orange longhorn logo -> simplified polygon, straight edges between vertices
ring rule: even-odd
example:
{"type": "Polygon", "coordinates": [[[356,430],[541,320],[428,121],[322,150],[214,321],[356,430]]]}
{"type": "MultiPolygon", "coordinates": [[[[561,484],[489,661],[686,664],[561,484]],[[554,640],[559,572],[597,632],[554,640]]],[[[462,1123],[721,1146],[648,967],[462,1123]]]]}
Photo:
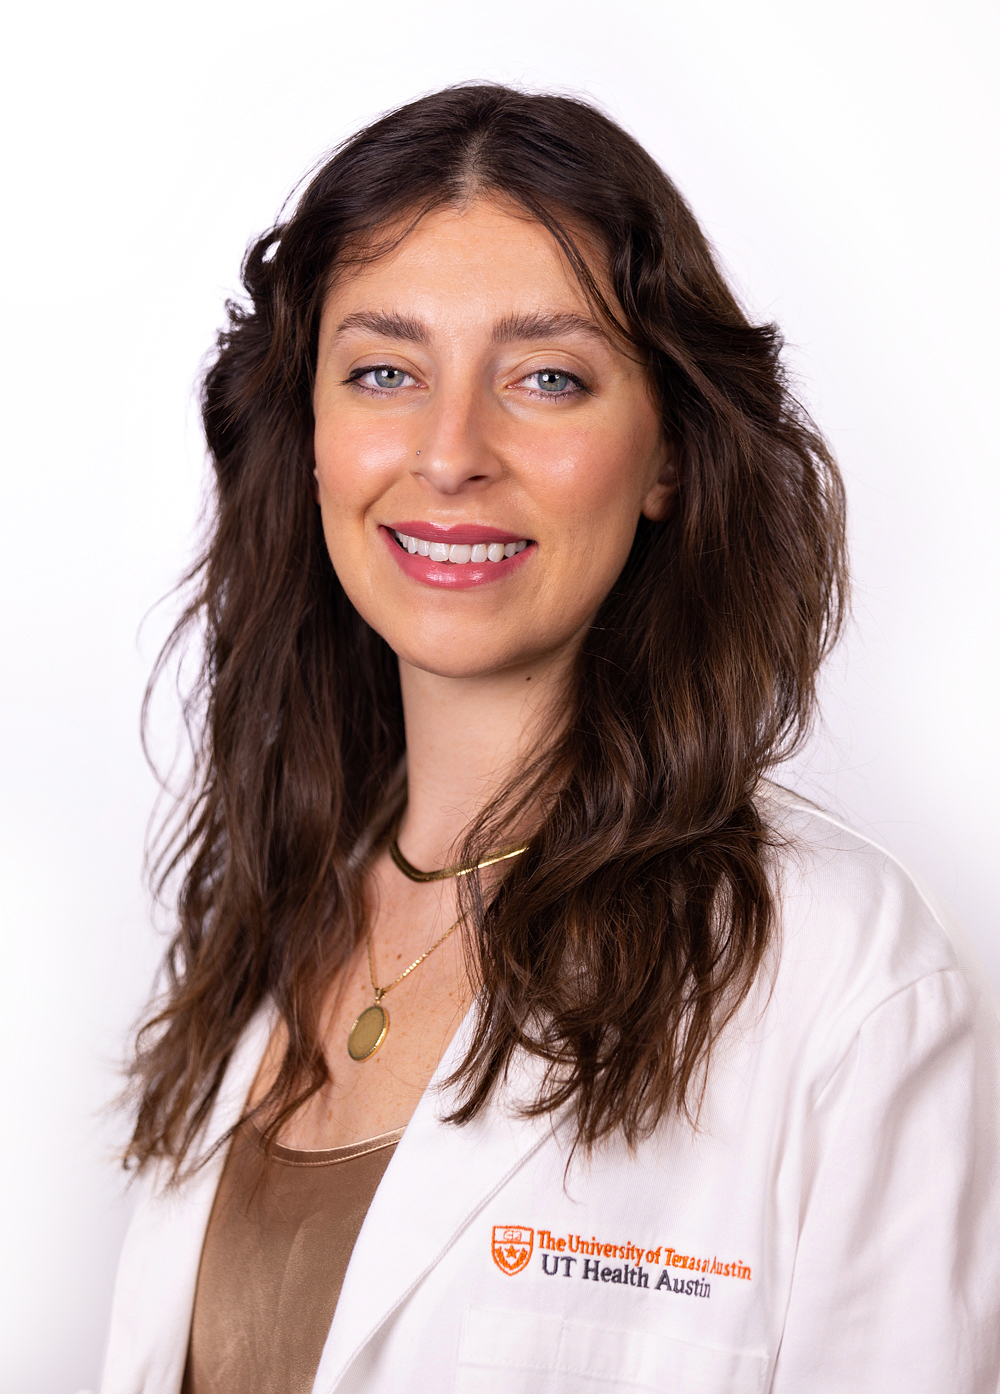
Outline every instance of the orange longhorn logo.
{"type": "Polygon", "coordinates": [[[494,1261],[504,1273],[511,1276],[523,1270],[530,1260],[533,1248],[533,1229],[527,1227],[511,1226],[493,1226],[492,1251],[494,1261]]]}

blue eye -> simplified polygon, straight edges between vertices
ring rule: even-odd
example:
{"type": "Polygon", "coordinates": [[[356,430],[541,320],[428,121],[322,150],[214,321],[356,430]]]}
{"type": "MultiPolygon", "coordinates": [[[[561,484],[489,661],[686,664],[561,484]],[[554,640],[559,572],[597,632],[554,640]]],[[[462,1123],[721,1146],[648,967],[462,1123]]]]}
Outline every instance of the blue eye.
{"type": "Polygon", "coordinates": [[[555,370],[540,370],[533,375],[540,390],[555,394],[567,391],[575,381],[566,373],[555,370]]]}
{"type": "Polygon", "coordinates": [[[400,387],[408,375],[403,371],[389,366],[382,366],[369,370],[375,386],[391,390],[400,387]]]}

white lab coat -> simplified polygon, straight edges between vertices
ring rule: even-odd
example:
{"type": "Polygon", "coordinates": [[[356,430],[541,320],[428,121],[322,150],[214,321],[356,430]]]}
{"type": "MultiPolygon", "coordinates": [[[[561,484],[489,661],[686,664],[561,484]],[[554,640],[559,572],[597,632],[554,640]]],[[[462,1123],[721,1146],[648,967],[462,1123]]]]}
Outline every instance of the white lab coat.
{"type": "MultiPolygon", "coordinates": [[[[462,1050],[463,1028],[422,1100],[384,1176],[360,1233],[313,1386],[314,1394],[444,1394],[572,1394],[651,1390],[706,1394],[996,1394],[1000,1362],[1000,1031],[991,997],[945,919],[887,853],[784,791],[768,791],[772,819],[789,844],[780,856],[781,934],[773,963],[713,1057],[698,1129],[670,1120],[632,1154],[618,1142],[568,1162],[566,1122],[520,1119],[513,1105],[532,1090],[532,1068],[522,1062],[498,1103],[464,1129],[442,1124],[441,1080],[462,1050]]],[[[146,1178],[121,1258],[102,1394],[178,1394],[183,1371],[200,1251],[222,1163],[221,1154],[177,1192],[146,1178]]],[[[263,1011],[247,1031],[229,1070],[206,1137],[219,1136],[239,1115],[272,1023],[263,1011]]]]}

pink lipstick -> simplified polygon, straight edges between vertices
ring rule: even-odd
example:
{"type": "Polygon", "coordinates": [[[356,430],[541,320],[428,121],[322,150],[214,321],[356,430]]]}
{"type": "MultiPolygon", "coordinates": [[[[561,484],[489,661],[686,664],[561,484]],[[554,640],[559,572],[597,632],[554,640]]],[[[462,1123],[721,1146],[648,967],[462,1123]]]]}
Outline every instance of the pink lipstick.
{"type": "Polygon", "coordinates": [[[468,589],[503,579],[519,569],[537,550],[537,543],[518,534],[483,524],[464,524],[444,526],[419,520],[406,520],[383,526],[379,529],[394,559],[406,575],[425,584],[447,589],[468,589]]]}

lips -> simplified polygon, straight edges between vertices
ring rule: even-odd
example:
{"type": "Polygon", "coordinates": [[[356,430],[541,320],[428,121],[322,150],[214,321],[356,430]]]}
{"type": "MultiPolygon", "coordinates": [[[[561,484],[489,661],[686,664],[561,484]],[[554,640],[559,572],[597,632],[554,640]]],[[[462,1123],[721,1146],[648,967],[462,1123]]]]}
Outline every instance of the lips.
{"type": "Polygon", "coordinates": [[[420,521],[407,521],[379,528],[392,557],[402,571],[413,580],[444,589],[468,589],[504,579],[522,566],[537,550],[537,544],[516,534],[484,525],[471,524],[445,527],[420,521]]]}

